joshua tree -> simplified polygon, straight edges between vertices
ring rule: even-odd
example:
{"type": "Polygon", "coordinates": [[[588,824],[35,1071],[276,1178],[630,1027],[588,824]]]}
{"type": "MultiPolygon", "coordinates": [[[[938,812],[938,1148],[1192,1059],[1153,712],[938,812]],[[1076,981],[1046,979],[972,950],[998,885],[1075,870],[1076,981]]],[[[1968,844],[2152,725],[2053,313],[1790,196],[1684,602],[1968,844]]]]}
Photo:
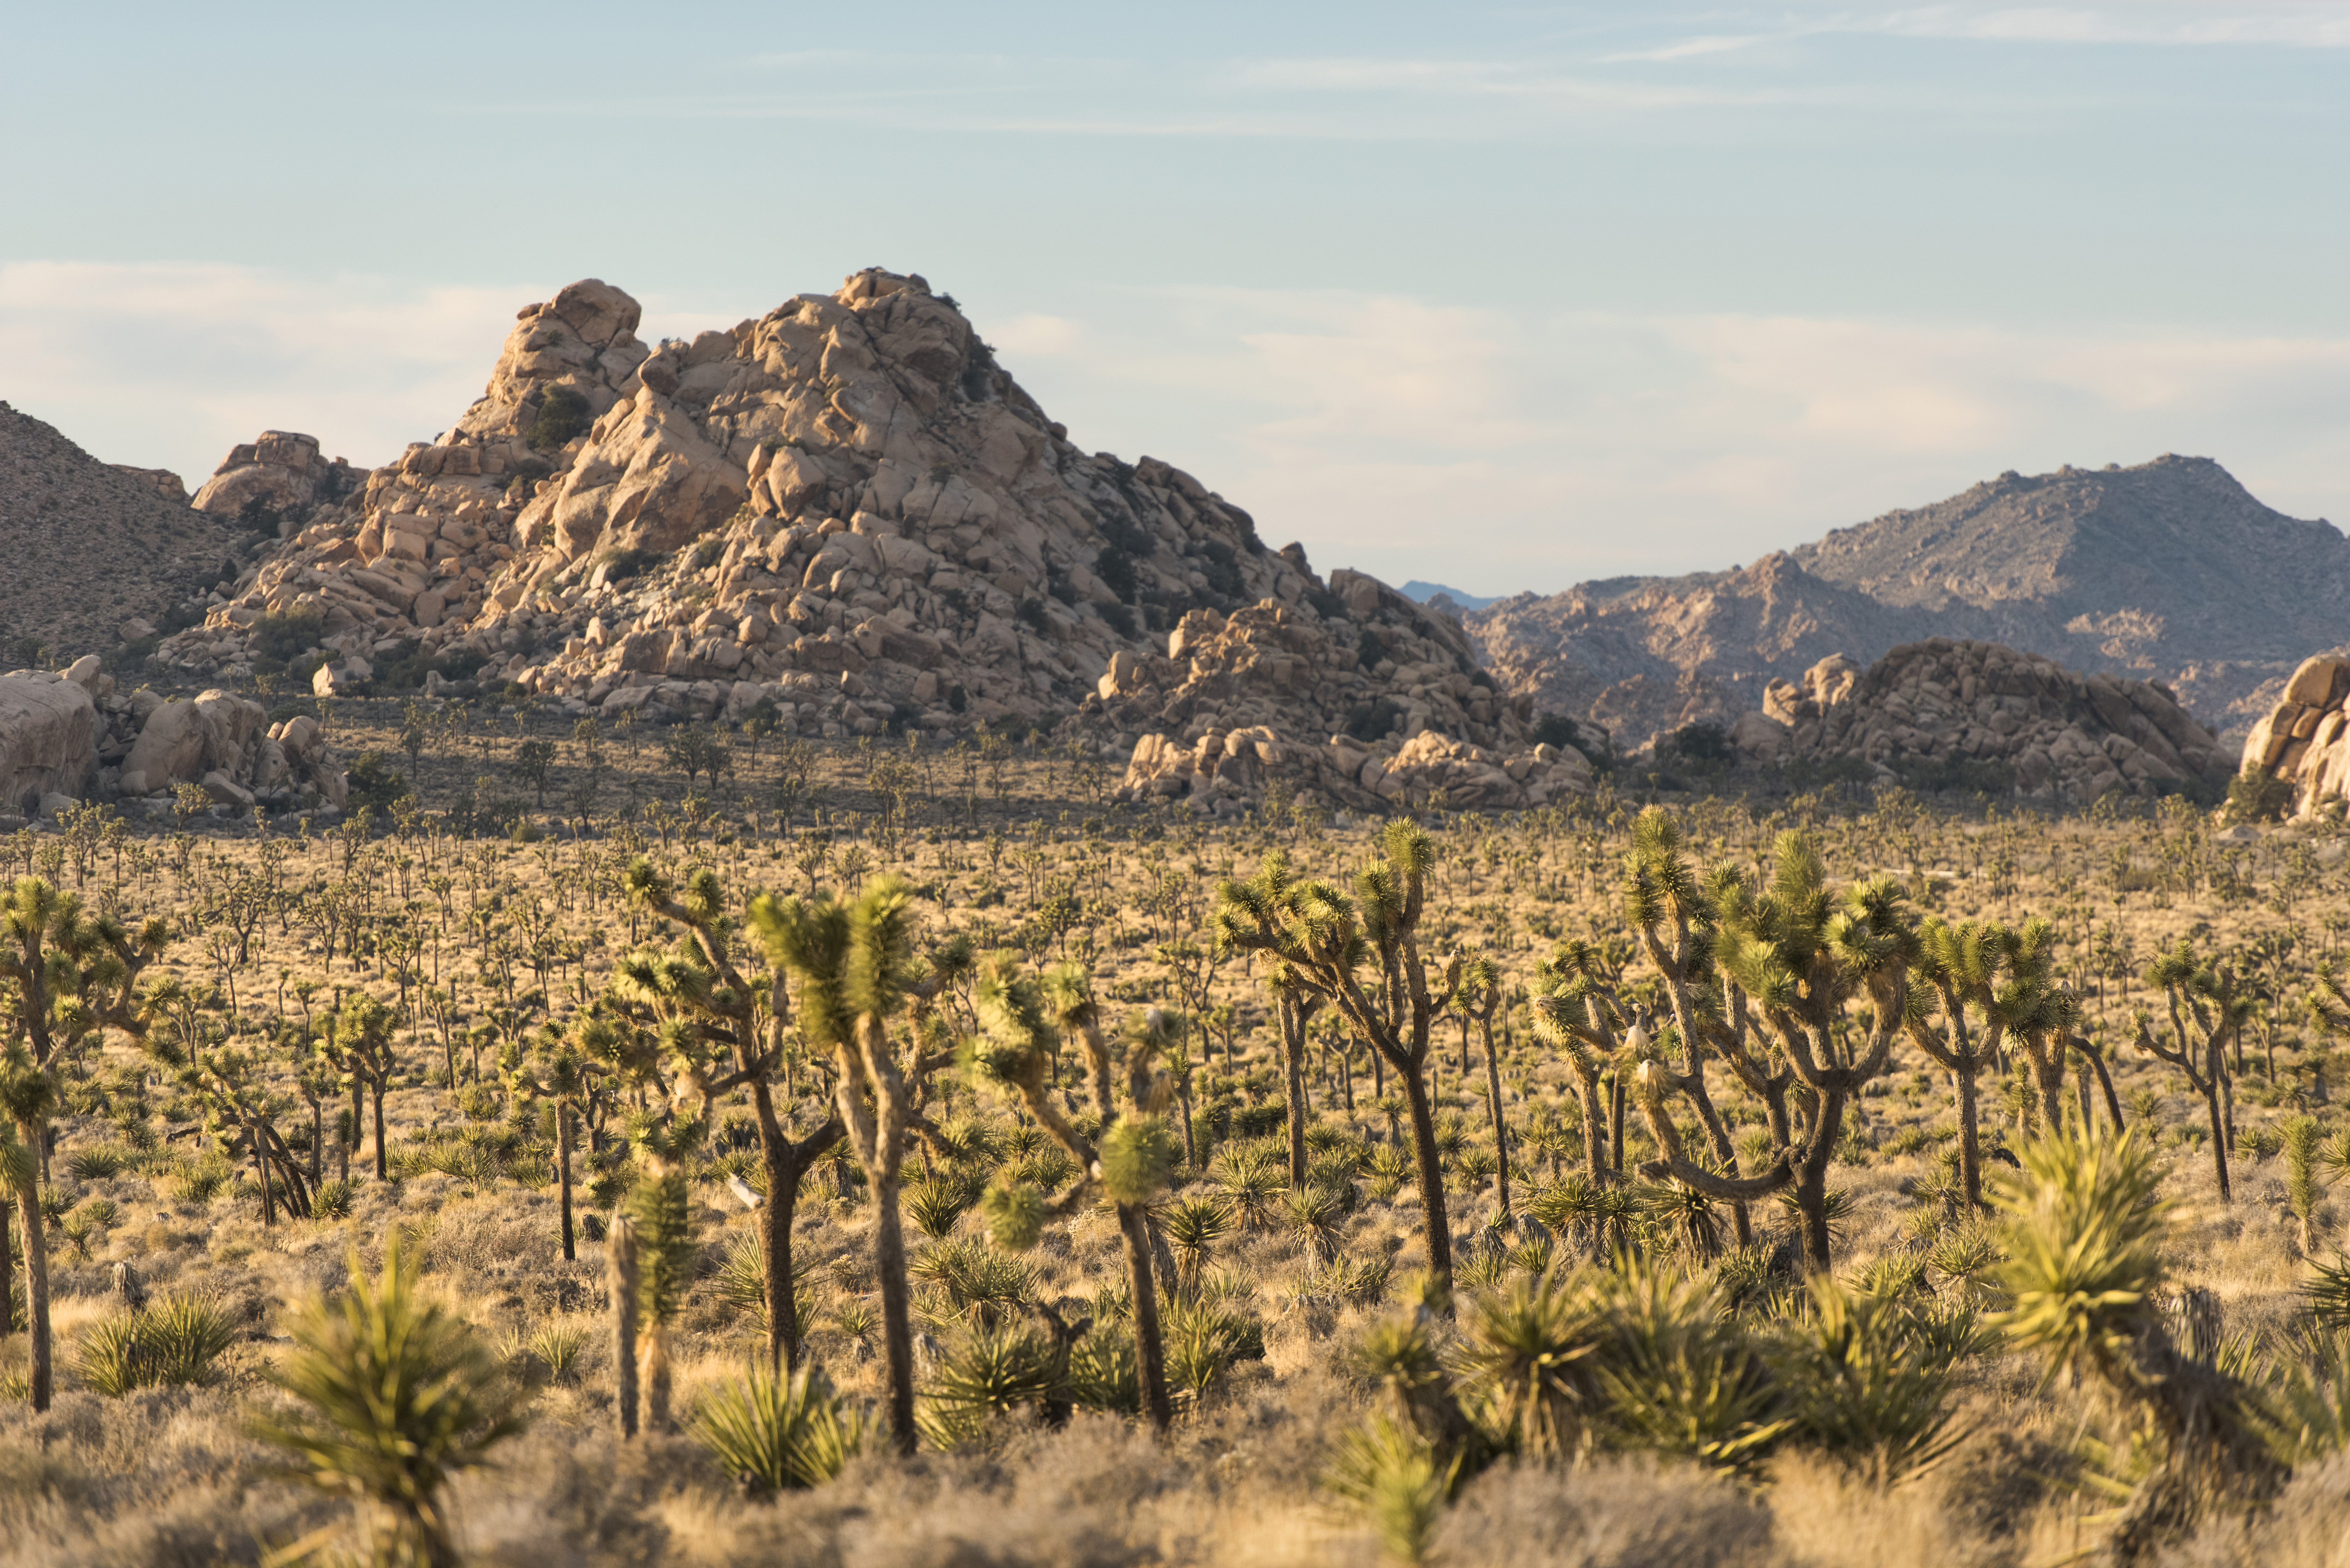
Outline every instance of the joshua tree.
{"type": "Polygon", "coordinates": [[[1499,970],[1489,959],[1478,957],[1464,963],[1453,1002],[1465,1023],[1473,1023],[1479,1033],[1487,1067],[1487,1104],[1495,1148],[1497,1190],[1501,1215],[1505,1222],[1512,1215],[1509,1137],[1501,1104],[1501,1085],[1492,1023],[1504,997],[1499,970]]]}
{"type": "MultiPolygon", "coordinates": [[[[39,877],[20,878],[0,902],[0,1023],[8,1032],[0,1053],[0,1103],[38,1174],[45,1174],[48,1124],[62,1100],[58,1071],[84,1042],[109,1028],[139,1040],[146,1035],[146,1010],[133,1001],[137,976],[162,951],[168,939],[164,921],[149,919],[135,938],[112,917],[87,915],[78,899],[39,877]]],[[[46,1239],[36,1179],[15,1184],[24,1237],[27,1321],[30,1334],[30,1397],[35,1411],[47,1411],[52,1396],[53,1373],[46,1239]]]]}
{"type": "Polygon", "coordinates": [[[354,1098],[364,1088],[371,1101],[377,1179],[389,1179],[384,1101],[397,1066],[391,1012],[366,992],[353,992],[332,1017],[321,1049],[354,1089],[354,1098]]]}
{"type": "MultiPolygon", "coordinates": [[[[1804,1227],[1807,1266],[1818,1272],[1832,1267],[1825,1180],[1847,1105],[1868,1080],[1884,1071],[1908,1009],[1908,973],[1917,942],[1903,895],[1891,877],[1878,877],[1852,886],[1840,899],[1830,894],[1819,854],[1805,836],[1791,831],[1777,839],[1772,882],[1759,896],[1729,883],[1717,901],[1716,961],[1725,980],[1753,1002],[1783,1062],[1805,1090],[1801,1136],[1784,1146],[1804,1227]]],[[[1750,1062],[1740,1076],[1757,1070],[1750,1062]]]]}
{"type": "Polygon", "coordinates": [[[618,988],[664,1020],[664,1040],[685,1080],[707,1100],[739,1088],[747,1088],[753,1104],[766,1186],[761,1230],[770,1363],[792,1368],[798,1365],[801,1334],[792,1287],[791,1228],[802,1179],[847,1129],[837,1113],[804,1138],[793,1139],[777,1113],[773,1091],[785,1063],[788,1007],[785,966],[772,961],[765,973],[744,973],[731,955],[737,925],[724,916],[723,891],[713,872],[699,870],[680,892],[640,858],[629,869],[630,887],[640,905],[681,929],[684,943],[674,955],[634,958],[620,965],[618,988]]]}
{"type": "Polygon", "coordinates": [[[2046,1010],[2050,996],[2046,956],[2053,944],[2034,931],[2033,940],[1998,922],[1965,922],[1954,927],[1931,918],[1919,927],[1915,991],[1905,1029],[1912,1042],[1951,1075],[1957,1101],[1959,1171],[1967,1204],[1977,1209],[1982,1204],[1978,1078],[2001,1059],[2011,1031],[2031,1028],[2046,1010]]]}
{"type": "Polygon", "coordinates": [[[1454,993],[1461,961],[1434,977],[1421,958],[1417,934],[1434,848],[1425,831],[1409,819],[1397,819],[1386,827],[1384,857],[1357,872],[1353,899],[1325,882],[1295,882],[1278,852],[1268,855],[1256,879],[1222,884],[1217,919],[1220,940],[1238,950],[1263,952],[1289,966],[1304,985],[1326,998],[1396,1073],[1412,1124],[1431,1274],[1449,1282],[1452,1262],[1442,1173],[1427,1082],[1431,1023],[1454,993]]]}
{"type": "Polygon", "coordinates": [[[2147,984],[2164,993],[2168,1024],[2167,1037],[2153,1031],[2150,1015],[2142,1008],[2134,1014],[2136,1039],[2141,1049],[2178,1069],[2206,1104],[2217,1184],[2221,1201],[2231,1201],[2228,1153],[2228,1127],[2221,1100],[2226,1091],[2227,1062],[2223,1046],[2230,1022],[2235,984],[2232,973],[2201,961],[2185,937],[2157,959],[2146,972],[2147,984]]]}
{"type": "Polygon", "coordinates": [[[999,1180],[984,1199],[991,1237],[1008,1250],[1024,1251],[1034,1245],[1047,1218],[1066,1215],[1097,1182],[1114,1201],[1124,1243],[1132,1298],[1138,1371],[1145,1408],[1162,1429],[1171,1419],[1147,1207],[1163,1189],[1174,1163],[1174,1143],[1162,1114],[1170,1088],[1165,1075],[1151,1075],[1147,1023],[1118,1047],[1105,1036],[1087,972],[1080,964],[1062,965],[1039,980],[1021,973],[1008,959],[997,959],[983,968],[977,995],[983,1035],[971,1054],[975,1075],[1014,1093],[1077,1164],[1078,1175],[1066,1190],[1049,1200],[1030,1185],[999,1180]],[[1093,1107],[1102,1127],[1098,1145],[1087,1140],[1063,1115],[1049,1092],[1056,1029],[1076,1034],[1086,1055],[1093,1107]],[[1128,1073],[1129,1111],[1120,1116],[1115,1103],[1114,1080],[1122,1057],[1128,1073]]]}
{"type": "MultiPolygon", "coordinates": [[[[911,952],[910,888],[896,877],[878,881],[855,900],[758,898],[749,911],[776,969],[789,971],[798,984],[798,1025],[805,1040],[834,1057],[836,1098],[849,1144],[867,1178],[874,1210],[872,1248],[882,1303],[893,1441],[901,1452],[911,1453],[916,1442],[911,1334],[900,1200],[902,1162],[908,1137],[920,1120],[920,1104],[926,1079],[954,1060],[954,1051],[931,1048],[944,1032],[926,1005],[943,981],[943,970],[918,965],[911,952]],[[917,1004],[913,1042],[905,1051],[890,1035],[890,1022],[910,1000],[917,1004]]],[[[962,961],[961,951],[943,956],[952,965],[962,961]]]]}
{"type": "Polygon", "coordinates": [[[1601,1085],[1622,1043],[1628,1021],[1614,989],[1614,971],[1601,951],[1591,943],[1571,939],[1559,943],[1552,955],[1538,966],[1533,1016],[1537,1036],[1564,1054],[1576,1079],[1582,1112],[1587,1174],[1593,1182],[1605,1181],[1610,1176],[1607,1111],[1601,1085]]]}

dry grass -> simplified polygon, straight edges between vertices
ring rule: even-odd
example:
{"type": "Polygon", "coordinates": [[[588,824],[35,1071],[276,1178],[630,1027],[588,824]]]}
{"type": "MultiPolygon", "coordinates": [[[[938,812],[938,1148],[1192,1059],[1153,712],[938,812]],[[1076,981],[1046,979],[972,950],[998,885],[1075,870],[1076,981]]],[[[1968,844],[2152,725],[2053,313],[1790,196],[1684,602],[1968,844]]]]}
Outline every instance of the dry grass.
{"type": "MultiPolygon", "coordinates": [[[[537,1390],[534,1430],[459,1490],[466,1550],[482,1563],[1368,1563],[1378,1551],[1364,1521],[1315,1486],[1331,1439],[1372,1406],[1373,1391],[1345,1375],[1348,1348],[1394,1307],[1300,1298],[1310,1253],[1279,1224],[1220,1241],[1212,1265],[1253,1284],[1266,1356],[1240,1366],[1162,1442],[1112,1417],[1083,1413],[1057,1432],[1011,1422],[978,1446],[899,1463],[869,1459],[816,1492],[751,1501],[681,1438],[614,1438],[600,1246],[560,1261],[551,1173],[533,1166],[473,1191],[444,1175],[377,1182],[362,1150],[350,1219],[263,1224],[249,1191],[185,1201],[166,1169],[76,1180],[65,1169],[76,1151],[124,1141],[122,1111],[89,1104],[62,1120],[53,1177],[78,1201],[104,1197],[120,1212],[87,1262],[54,1256],[62,1394],[46,1417],[0,1402],[0,1561],[31,1563],[249,1562],[335,1516],[335,1508],[268,1480],[241,1428],[294,1302],[342,1284],[351,1251],[371,1267],[394,1224],[424,1244],[430,1280],[494,1344],[563,1324],[587,1334],[574,1367],[537,1390]],[[102,1400],[74,1385],[70,1347],[103,1314],[117,1261],[159,1289],[220,1298],[249,1326],[214,1386],[102,1400]]],[[[774,820],[774,743],[723,782],[699,827],[603,815],[632,800],[678,809],[684,792],[655,766],[660,738],[606,738],[592,832],[557,824],[536,845],[418,830],[348,846],[331,833],[266,848],[245,825],[206,823],[182,846],[160,832],[86,873],[85,896],[183,923],[172,967],[192,983],[234,986],[234,1038],[256,1044],[306,982],[412,1001],[420,980],[456,992],[459,1089],[473,1087],[465,1031],[537,982],[526,942],[544,932],[551,1012],[564,1017],[651,928],[619,901],[613,881],[629,856],[716,869],[733,894],[806,888],[807,805],[788,832],[774,820]],[[423,940],[406,991],[384,950],[333,952],[296,913],[263,919],[241,969],[208,958],[202,914],[237,875],[265,870],[296,900],[338,886],[366,892],[370,937],[404,924],[423,940]]],[[[2291,1005],[2315,959],[2337,950],[2350,907],[2339,840],[2279,833],[2229,846],[2185,816],[2048,820],[1861,810],[1806,800],[1678,802],[1697,858],[1757,865],[1779,826],[1810,826],[1838,880],[1884,867],[1948,919],[2048,913],[2064,931],[2064,972],[2114,1044],[2145,989],[2098,974],[2105,927],[2142,963],[2179,934],[2241,951],[2272,931],[2298,940],[2277,975],[2276,1085],[2255,1023],[2236,1105],[2241,1124],[2265,1127],[2310,1089],[2331,1053],[2291,1005]]],[[[2047,1563],[2095,1539],[2073,1443],[2111,1417],[2016,1357],[1989,1355],[1964,1376],[1969,1442],[1926,1481],[1879,1495],[1794,1452],[1741,1482],[1627,1455],[1564,1472],[1495,1468],[1465,1489],[1437,1535],[1439,1560],[1457,1563],[2047,1563]]],[[[1102,804],[1098,763],[1014,748],[983,758],[915,753],[909,826],[884,836],[870,768],[892,748],[823,750],[814,762],[834,870],[848,849],[924,887],[927,929],[1014,939],[1060,881],[1080,910],[1065,935],[1026,937],[1038,957],[1087,953],[1117,1008],[1180,1001],[1157,944],[1205,939],[1214,885],[1279,843],[1311,872],[1338,874],[1369,853],[1375,826],[1313,817],[1215,824],[1102,804]]],[[[1619,937],[1613,889],[1632,811],[1606,801],[1540,820],[1443,819],[1426,945],[1488,951],[1520,987],[1555,936],[1619,937]]],[[[2299,1255],[2278,1156],[2239,1166],[2235,1203],[2218,1202],[2208,1152],[2179,1147],[2167,1183],[2180,1210],[2168,1259],[2177,1280],[2217,1292],[2231,1328],[2281,1331],[2296,1320],[2299,1255]]],[[[1862,1142],[1831,1177],[1851,1205],[1837,1261],[1854,1272],[1908,1242],[1914,1183],[1929,1174],[1953,1116],[1947,1083],[1906,1050],[1857,1106],[1862,1142]]],[[[861,1197],[840,1195],[829,1167],[809,1177],[795,1232],[811,1350],[852,1399],[881,1397],[879,1357],[838,1325],[873,1302],[861,1197]]],[[[2178,1562],[2343,1563],[2345,1474],[2341,1459],[2304,1474],[2262,1520],[2214,1523],[2178,1562]]],[[[525,732],[558,739],[552,802],[586,777],[586,748],[562,726],[524,731],[476,715],[474,737],[415,769],[430,810],[479,796],[525,732]]],[[[761,1324],[702,1277],[690,1292],[674,1356],[680,1409],[758,1352],[761,1324]]],[[[391,1147],[465,1126],[433,1024],[411,1012],[387,1112],[391,1147]]],[[[1263,991],[1240,963],[1223,964],[1206,1000],[1234,1008],[1227,1113],[1279,1106],[1263,991]]],[[[1084,1215],[1031,1255],[1039,1295],[1087,1301],[1121,1276],[1115,1227],[1084,1215]]],[[[1410,1182],[1388,1199],[1364,1193],[1341,1242],[1350,1259],[1391,1257],[1399,1284],[1426,1254],[1410,1182]]],[[[1310,1092],[1323,1124],[1376,1146],[1389,1136],[1361,1056],[1343,1077],[1317,1053],[1310,1092]]],[[[1500,1067],[1512,1124],[1570,1099],[1566,1069],[1513,1025],[1500,1067]]],[[[1445,1025],[1435,1096],[1472,1149],[1491,1149],[1483,1071],[1445,1025]]],[[[2201,1106],[2161,1064],[2116,1052],[2122,1099],[2151,1094],[2166,1139],[2199,1126],[2201,1106]]],[[[712,1172],[695,1190],[705,1258],[712,1269],[748,1220],[712,1172]]],[[[154,1081],[143,1118],[176,1166],[194,1144],[192,1108],[154,1081]]],[[[397,706],[357,703],[336,715],[339,745],[396,753],[397,706]]],[[[139,1061],[118,1041],[79,1063],[77,1088],[126,1103],[139,1061]]],[[[1465,1241],[1498,1212],[1492,1184],[1453,1177],[1453,1227],[1465,1241]]],[[[938,1113],[1011,1126],[1001,1106],[950,1085],[938,1113]]],[[[819,1086],[801,1069],[788,1109],[803,1129],[825,1114],[819,1086]]],[[[941,1302],[918,1293],[921,1331],[949,1346],[959,1330],[941,1302]]],[[[1519,1142],[1516,1196],[1548,1178],[1547,1159],[1519,1142]]],[[[1228,1061],[1221,1033],[1197,1078],[1203,1104],[1228,1061]]],[[[0,1377],[23,1368],[25,1339],[0,1340],[0,1377]]],[[[2319,1220],[2328,1250],[2341,1238],[2337,1201],[2319,1220]]],[[[1757,1220],[1780,1241],[1785,1220],[1767,1203],[1757,1220]]],[[[307,1129],[307,1109],[288,1107],[280,1130],[307,1129]]],[[[2006,1119],[1987,1085],[1986,1125],[2006,1119]]],[[[1216,1189],[1186,1171],[1184,1195],[1216,1189]]]]}

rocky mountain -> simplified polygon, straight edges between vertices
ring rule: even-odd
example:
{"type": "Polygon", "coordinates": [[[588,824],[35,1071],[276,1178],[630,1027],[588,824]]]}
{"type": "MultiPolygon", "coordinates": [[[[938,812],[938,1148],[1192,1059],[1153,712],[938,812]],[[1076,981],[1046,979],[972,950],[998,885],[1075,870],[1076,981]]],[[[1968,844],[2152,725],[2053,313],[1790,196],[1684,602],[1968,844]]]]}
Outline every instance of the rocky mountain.
{"type": "Polygon", "coordinates": [[[2341,642],[2350,620],[2350,540],[2327,522],[2294,520],[2262,504],[2212,460],[2167,455],[2144,464],[2025,477],[2011,472],[1927,508],[1894,512],[1742,568],[1667,578],[1620,578],[1587,583],[1554,597],[1517,596],[1464,617],[1469,631],[1506,691],[1534,698],[1537,707],[1607,725],[1627,749],[1679,725],[1760,710],[1770,680],[1793,678],[1833,652],[1867,662],[1899,644],[1939,637],[2000,642],[2082,670],[2165,681],[2189,709],[2234,733],[2256,719],[2302,658],[2341,642]]]}
{"type": "Polygon", "coordinates": [[[119,468],[94,458],[52,427],[0,402],[0,667],[31,661],[30,644],[47,644],[59,659],[151,636],[194,583],[237,576],[239,556],[255,540],[237,522],[191,510],[179,477],[165,472],[119,468]]]}
{"type": "MultiPolygon", "coordinates": [[[[1459,626],[1363,577],[1324,582],[1297,548],[1267,549],[1247,513],[1163,462],[1081,452],[1003,369],[954,302],[920,276],[868,269],[830,295],[803,294],[729,330],[645,345],[634,299],[591,279],[520,310],[483,394],[442,437],[371,472],[339,476],[309,438],[276,432],[235,452],[197,495],[199,507],[283,509],[290,538],[158,656],[190,671],[239,673],[269,659],[313,664],[320,691],[375,678],[380,665],[525,687],[575,711],[737,717],[763,702],[803,733],[874,732],[893,722],[954,730],[983,720],[1020,729],[1073,720],[1105,743],[1198,746],[1255,725],[1311,751],[1343,731],[1353,748],[1401,745],[1429,729],[1496,761],[1524,745],[1529,706],[1494,692],[1459,626]]],[[[1360,761],[1323,768],[1334,787],[1362,794],[1360,761]]]]}

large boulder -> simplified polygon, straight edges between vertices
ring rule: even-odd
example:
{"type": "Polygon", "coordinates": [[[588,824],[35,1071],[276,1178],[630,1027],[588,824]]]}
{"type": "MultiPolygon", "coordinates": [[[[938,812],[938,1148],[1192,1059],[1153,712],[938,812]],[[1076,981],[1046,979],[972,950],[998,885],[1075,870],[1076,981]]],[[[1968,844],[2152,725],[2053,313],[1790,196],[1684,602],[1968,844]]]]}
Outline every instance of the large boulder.
{"type": "Polygon", "coordinates": [[[2243,774],[2280,781],[2291,789],[2291,815],[2303,818],[2350,796],[2350,660],[2336,655],[2323,655],[2304,660],[2289,678],[2277,704],[2251,729],[2241,756],[2240,770],[2243,774]]]}
{"type": "Polygon", "coordinates": [[[0,809],[28,816],[37,811],[42,796],[55,794],[78,795],[96,764],[97,711],[89,691],[82,684],[47,672],[20,670],[0,678],[0,809]]]}
{"type": "Polygon", "coordinates": [[[239,781],[251,775],[258,757],[258,744],[265,726],[266,713],[257,703],[218,691],[207,691],[191,702],[167,702],[152,710],[124,761],[119,786],[125,794],[147,794],[181,783],[194,783],[215,770],[239,781]]]}

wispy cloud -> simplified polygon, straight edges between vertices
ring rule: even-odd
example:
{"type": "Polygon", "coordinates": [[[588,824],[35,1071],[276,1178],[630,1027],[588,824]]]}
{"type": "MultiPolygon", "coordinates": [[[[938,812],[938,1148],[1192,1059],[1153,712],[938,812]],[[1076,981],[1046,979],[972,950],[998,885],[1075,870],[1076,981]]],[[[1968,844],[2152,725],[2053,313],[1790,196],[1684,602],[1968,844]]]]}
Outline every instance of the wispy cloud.
{"type": "Polygon", "coordinates": [[[2272,505],[2311,515],[2350,500],[2350,462],[2330,412],[2350,403],[2350,340],[2110,329],[2058,335],[1963,325],[1730,314],[1553,316],[1336,292],[1185,291],[1149,315],[1174,329],[1147,341],[1087,323],[1075,353],[1034,365],[1029,379],[1087,440],[1149,441],[1253,511],[1268,535],[1304,538],[1315,559],[1498,592],[1616,574],[1727,566],[1889,508],[1933,501],[2001,470],[2141,462],[2168,449],[2218,457],[2272,505]]]}
{"type": "MultiPolygon", "coordinates": [[[[372,466],[448,427],[480,393],[519,306],[544,298],[568,278],[513,285],[425,287],[370,275],[304,277],[239,265],[188,263],[111,264],[36,261],[0,265],[0,398],[51,423],[103,460],[177,470],[192,486],[235,444],[269,427],[316,433],[328,452],[372,466]]],[[[701,314],[647,311],[648,338],[725,323],[701,314]]]]}

